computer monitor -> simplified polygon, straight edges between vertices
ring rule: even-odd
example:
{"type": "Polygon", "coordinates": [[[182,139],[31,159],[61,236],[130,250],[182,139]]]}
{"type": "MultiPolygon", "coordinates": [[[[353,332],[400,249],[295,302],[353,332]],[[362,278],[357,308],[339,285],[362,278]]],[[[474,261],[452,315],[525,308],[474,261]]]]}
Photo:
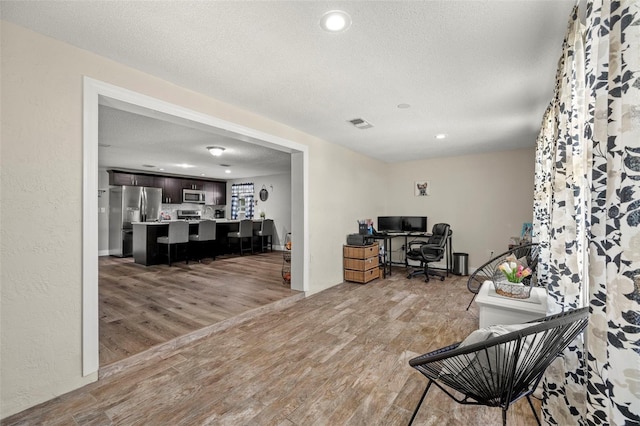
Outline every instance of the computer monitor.
{"type": "Polygon", "coordinates": [[[407,232],[419,232],[423,233],[427,232],[427,217],[409,216],[403,216],[402,219],[402,231],[407,232]]]}
{"type": "Polygon", "coordinates": [[[402,217],[398,216],[378,216],[377,223],[378,226],[377,231],[382,232],[402,232],[402,217]]]}

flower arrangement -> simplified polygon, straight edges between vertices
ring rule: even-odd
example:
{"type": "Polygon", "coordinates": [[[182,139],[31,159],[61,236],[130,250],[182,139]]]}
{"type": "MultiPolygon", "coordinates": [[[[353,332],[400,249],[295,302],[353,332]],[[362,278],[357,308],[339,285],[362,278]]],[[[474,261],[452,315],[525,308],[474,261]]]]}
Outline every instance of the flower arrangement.
{"type": "Polygon", "coordinates": [[[532,273],[531,269],[520,264],[516,261],[506,261],[497,267],[505,276],[509,282],[514,283],[520,283],[521,281],[532,273]]]}

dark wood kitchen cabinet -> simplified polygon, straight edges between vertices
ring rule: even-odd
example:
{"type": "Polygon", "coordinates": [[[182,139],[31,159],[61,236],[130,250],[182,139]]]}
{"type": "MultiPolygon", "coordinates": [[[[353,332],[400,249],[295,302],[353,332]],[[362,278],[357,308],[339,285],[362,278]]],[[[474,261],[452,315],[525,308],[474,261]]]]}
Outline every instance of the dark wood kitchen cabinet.
{"type": "Polygon", "coordinates": [[[198,190],[205,190],[205,184],[208,182],[199,180],[183,179],[183,187],[187,189],[198,190]]]}
{"type": "Polygon", "coordinates": [[[211,181],[209,182],[205,182],[204,188],[206,200],[206,204],[221,205],[226,205],[226,182],[217,182],[211,181]]]}
{"type": "Polygon", "coordinates": [[[166,204],[181,204],[183,199],[183,189],[188,189],[204,191],[205,195],[206,204],[213,205],[226,205],[226,182],[222,181],[205,180],[193,178],[139,173],[135,173],[130,171],[112,170],[108,170],[109,178],[109,185],[122,186],[141,186],[162,188],[163,192],[162,198],[162,202],[166,204]]]}
{"type": "Polygon", "coordinates": [[[159,178],[162,179],[163,199],[163,203],[174,204],[178,204],[182,203],[182,191],[183,187],[188,189],[187,179],[178,178],[170,177],[159,178]]]}
{"type": "Polygon", "coordinates": [[[112,185],[118,186],[122,185],[127,186],[135,186],[158,187],[156,180],[156,176],[151,175],[139,174],[127,172],[122,172],[111,170],[109,170],[109,184],[112,185]]]}

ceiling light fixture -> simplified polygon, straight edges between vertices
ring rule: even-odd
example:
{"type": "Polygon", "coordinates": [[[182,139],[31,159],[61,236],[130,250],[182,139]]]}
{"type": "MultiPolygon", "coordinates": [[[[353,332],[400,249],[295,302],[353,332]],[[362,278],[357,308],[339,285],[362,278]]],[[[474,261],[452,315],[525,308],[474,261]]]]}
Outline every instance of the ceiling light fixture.
{"type": "Polygon", "coordinates": [[[444,139],[448,136],[446,134],[442,133],[435,135],[436,140],[437,139],[444,139]]]}
{"type": "Polygon", "coordinates": [[[321,28],[328,32],[335,33],[343,32],[349,29],[351,25],[351,18],[346,12],[339,10],[333,10],[325,13],[321,18],[320,23],[321,28]]]}
{"type": "Polygon", "coordinates": [[[226,174],[230,174],[231,172],[231,170],[230,169],[226,169],[225,172],[226,174]]]}
{"type": "Polygon", "coordinates": [[[214,146],[209,146],[211,147],[207,147],[207,149],[210,153],[211,155],[216,156],[220,156],[225,150],[225,148],[224,147],[214,146]]]}

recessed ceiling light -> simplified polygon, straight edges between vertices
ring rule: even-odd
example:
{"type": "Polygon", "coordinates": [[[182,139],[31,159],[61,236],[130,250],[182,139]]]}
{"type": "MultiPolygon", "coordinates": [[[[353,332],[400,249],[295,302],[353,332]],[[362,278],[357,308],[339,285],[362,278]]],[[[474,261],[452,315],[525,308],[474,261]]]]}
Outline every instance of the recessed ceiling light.
{"type": "Polygon", "coordinates": [[[436,140],[437,139],[444,139],[448,136],[446,134],[442,133],[435,135],[436,140]]]}
{"type": "Polygon", "coordinates": [[[179,164],[175,165],[178,167],[185,168],[192,168],[196,166],[192,165],[189,165],[191,164],[182,163],[184,164],[179,164]]]}
{"type": "Polygon", "coordinates": [[[200,176],[206,176],[206,174],[205,173],[201,173],[200,176]]]}
{"type": "Polygon", "coordinates": [[[164,168],[160,168],[157,170],[161,171],[164,171],[164,168]]]}
{"type": "Polygon", "coordinates": [[[210,153],[211,155],[216,156],[220,156],[225,150],[225,148],[224,147],[216,146],[209,146],[211,147],[207,147],[207,149],[210,153]]]}
{"type": "Polygon", "coordinates": [[[230,169],[226,169],[225,172],[226,174],[230,174],[231,172],[231,170],[230,169]]]}
{"type": "Polygon", "coordinates": [[[411,107],[411,105],[406,103],[400,103],[402,104],[398,104],[397,107],[399,109],[407,109],[411,107]]]}
{"type": "Polygon", "coordinates": [[[346,12],[339,10],[333,10],[325,13],[321,18],[320,23],[321,28],[328,32],[337,33],[346,31],[350,27],[351,23],[351,18],[346,12]]]}

